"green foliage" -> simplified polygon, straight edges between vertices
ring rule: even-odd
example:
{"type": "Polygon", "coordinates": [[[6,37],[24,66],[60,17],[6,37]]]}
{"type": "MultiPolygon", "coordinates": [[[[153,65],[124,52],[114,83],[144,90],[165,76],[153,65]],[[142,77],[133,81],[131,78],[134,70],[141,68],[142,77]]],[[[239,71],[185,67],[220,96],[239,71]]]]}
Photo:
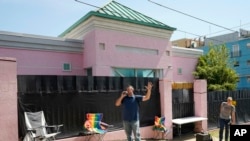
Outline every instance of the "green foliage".
{"type": "Polygon", "coordinates": [[[234,70],[230,64],[232,64],[229,59],[229,53],[226,46],[224,45],[215,46],[211,45],[210,47],[209,45],[209,49],[208,53],[199,57],[196,69],[193,73],[194,77],[196,78],[203,79],[207,79],[208,91],[220,90],[222,91],[231,90],[235,90],[237,86],[237,83],[239,79],[239,77],[235,70],[234,70]]]}

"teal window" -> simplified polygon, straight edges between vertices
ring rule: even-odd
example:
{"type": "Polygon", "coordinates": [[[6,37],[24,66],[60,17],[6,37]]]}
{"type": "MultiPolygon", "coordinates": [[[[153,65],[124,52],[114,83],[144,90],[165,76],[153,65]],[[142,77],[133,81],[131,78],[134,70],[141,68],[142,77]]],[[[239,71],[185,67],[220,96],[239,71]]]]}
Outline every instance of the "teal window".
{"type": "Polygon", "coordinates": [[[114,71],[114,76],[125,77],[156,77],[155,72],[155,70],[151,69],[137,69],[121,68],[115,68],[114,71]]]}
{"type": "Polygon", "coordinates": [[[178,74],[181,75],[182,73],[182,68],[178,68],[178,74]]]}
{"type": "Polygon", "coordinates": [[[71,71],[71,64],[69,63],[64,63],[63,66],[63,71],[71,71]]]}

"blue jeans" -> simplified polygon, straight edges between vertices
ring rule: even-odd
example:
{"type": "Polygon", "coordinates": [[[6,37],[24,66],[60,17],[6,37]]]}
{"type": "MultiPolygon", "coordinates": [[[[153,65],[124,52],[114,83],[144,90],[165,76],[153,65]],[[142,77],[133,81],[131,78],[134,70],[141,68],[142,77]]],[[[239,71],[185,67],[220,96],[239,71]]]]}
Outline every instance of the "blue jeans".
{"type": "Polygon", "coordinates": [[[219,141],[222,141],[223,137],[223,132],[225,127],[225,141],[228,141],[229,131],[229,127],[230,119],[221,119],[220,117],[219,122],[220,126],[219,135],[219,141]]]}
{"type": "Polygon", "coordinates": [[[124,128],[127,138],[128,141],[132,141],[132,131],[135,138],[135,141],[141,141],[140,132],[139,120],[137,121],[133,121],[129,122],[127,121],[123,121],[123,124],[124,128]]]}

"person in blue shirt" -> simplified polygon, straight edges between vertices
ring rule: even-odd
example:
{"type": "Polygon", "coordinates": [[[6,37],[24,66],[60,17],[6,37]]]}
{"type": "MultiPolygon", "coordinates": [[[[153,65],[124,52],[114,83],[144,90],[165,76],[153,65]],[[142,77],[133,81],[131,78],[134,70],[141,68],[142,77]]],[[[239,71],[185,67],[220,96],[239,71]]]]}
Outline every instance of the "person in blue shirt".
{"type": "Polygon", "coordinates": [[[147,91],[145,95],[138,95],[134,94],[134,90],[133,86],[129,85],[126,89],[126,91],[123,91],[120,96],[116,101],[115,104],[117,106],[121,106],[122,104],[122,113],[123,125],[127,138],[128,141],[132,141],[132,131],[136,141],[141,141],[140,131],[139,110],[140,107],[139,106],[140,102],[149,100],[151,95],[151,91],[153,86],[151,82],[148,82],[147,86],[144,87],[148,90],[147,91]]]}

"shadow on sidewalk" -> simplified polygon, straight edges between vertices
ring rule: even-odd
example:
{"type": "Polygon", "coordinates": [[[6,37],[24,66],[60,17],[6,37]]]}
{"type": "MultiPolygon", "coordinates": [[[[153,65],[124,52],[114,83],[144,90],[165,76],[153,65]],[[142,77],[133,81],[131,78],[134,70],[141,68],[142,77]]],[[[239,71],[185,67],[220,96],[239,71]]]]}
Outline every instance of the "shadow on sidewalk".
{"type": "MultiPolygon", "coordinates": [[[[159,140],[155,139],[144,139],[141,141],[192,141],[196,141],[196,134],[194,133],[186,133],[188,134],[184,134],[179,137],[180,136],[176,136],[171,140],[170,139],[168,140],[167,139],[165,140],[157,139],[159,140]]],[[[209,130],[208,132],[211,136],[213,140],[214,141],[219,141],[219,136],[218,138],[219,134],[219,129],[216,128],[216,129],[209,130]]]]}
{"type": "MultiPolygon", "coordinates": [[[[180,136],[176,136],[172,139],[168,139],[170,140],[166,139],[165,140],[163,139],[143,139],[140,141],[196,141],[196,138],[195,133],[185,133],[187,134],[183,134],[179,137],[180,136]]],[[[219,141],[219,136],[218,138],[219,134],[219,130],[217,127],[216,129],[212,129],[207,132],[212,136],[213,140],[214,141],[219,141]]],[[[121,141],[127,141],[125,140],[118,140],[121,141]]]]}

